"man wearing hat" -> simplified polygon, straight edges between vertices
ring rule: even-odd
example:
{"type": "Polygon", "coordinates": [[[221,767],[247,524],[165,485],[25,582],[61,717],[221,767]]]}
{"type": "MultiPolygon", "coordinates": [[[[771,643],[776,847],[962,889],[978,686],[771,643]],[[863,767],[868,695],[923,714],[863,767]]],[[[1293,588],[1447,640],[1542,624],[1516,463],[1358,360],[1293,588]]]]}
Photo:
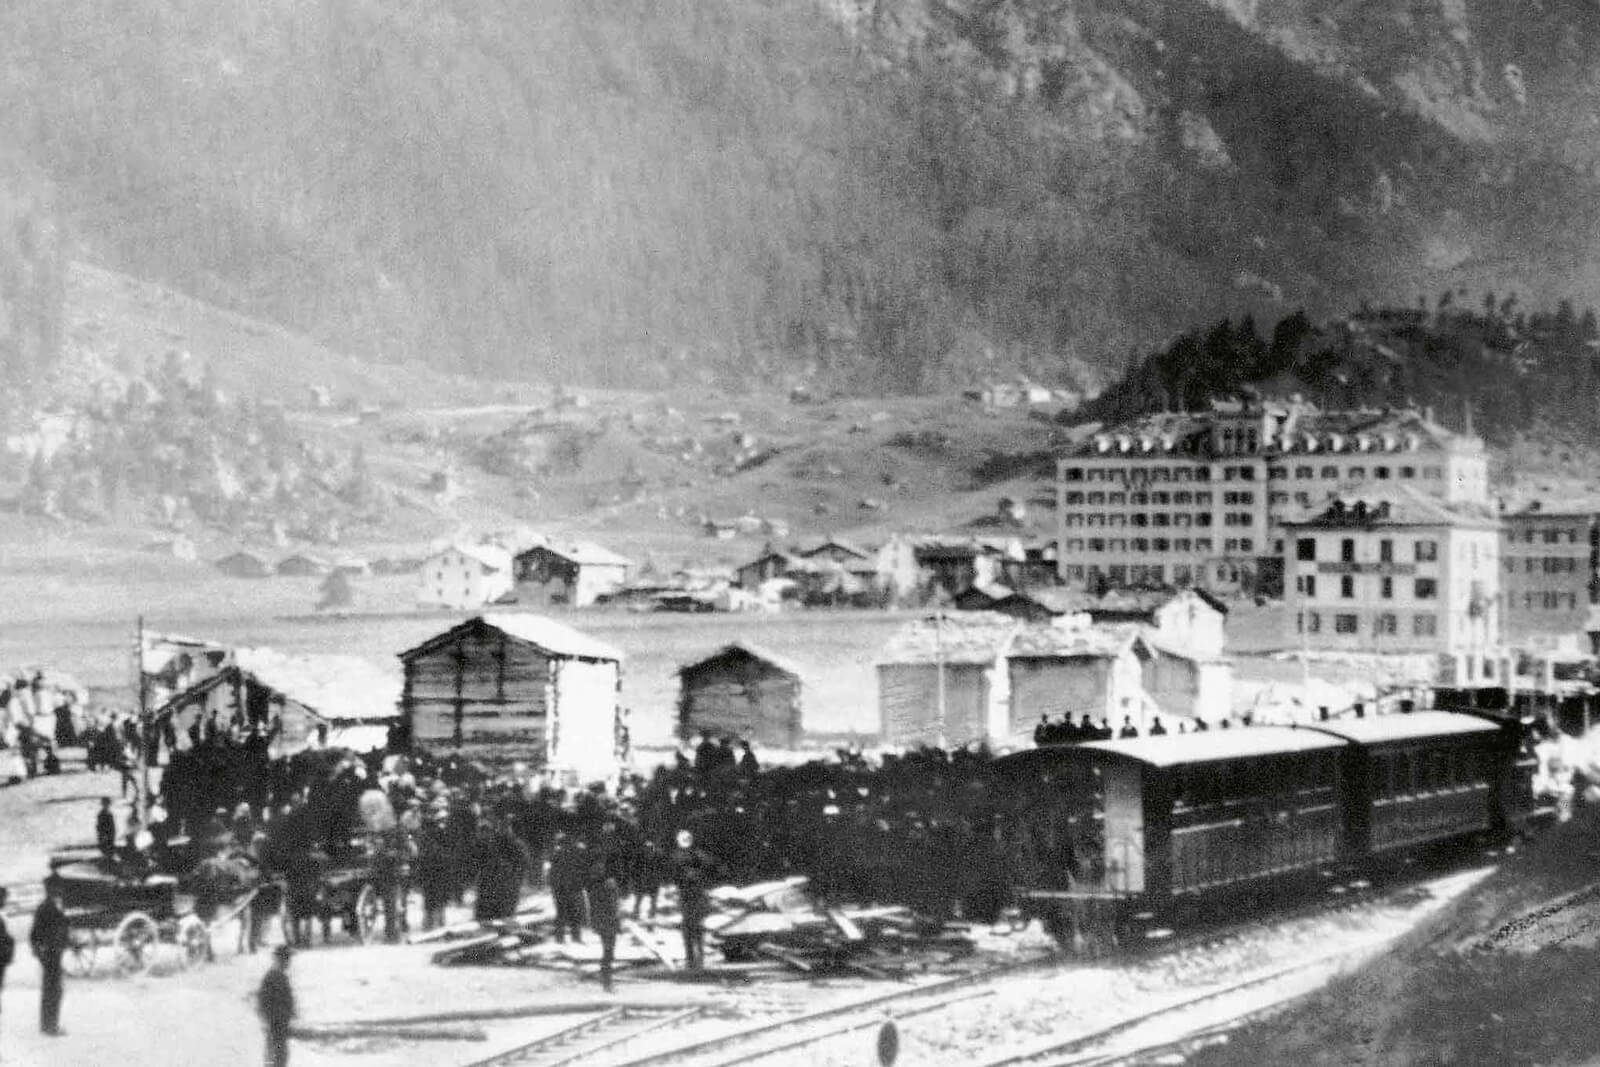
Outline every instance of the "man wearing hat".
{"type": "Polygon", "coordinates": [[[286,972],[294,950],[288,945],[280,945],[274,951],[274,963],[264,977],[257,993],[257,1007],[264,1026],[266,1042],[266,1062],[269,1067],[288,1067],[290,1025],[295,1016],[294,995],[286,972]]]}

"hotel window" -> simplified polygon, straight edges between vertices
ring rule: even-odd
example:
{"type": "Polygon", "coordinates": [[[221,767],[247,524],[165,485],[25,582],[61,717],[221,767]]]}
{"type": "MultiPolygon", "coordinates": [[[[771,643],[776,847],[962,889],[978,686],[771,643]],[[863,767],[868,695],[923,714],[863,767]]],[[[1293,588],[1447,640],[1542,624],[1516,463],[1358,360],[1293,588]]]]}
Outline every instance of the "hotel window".
{"type": "Polygon", "coordinates": [[[1201,553],[1211,553],[1214,549],[1214,543],[1212,539],[1208,538],[1200,538],[1195,540],[1195,551],[1201,553]]]}
{"type": "Polygon", "coordinates": [[[1298,479],[1310,479],[1315,477],[1315,471],[1313,467],[1307,466],[1299,466],[1295,468],[1295,477],[1298,479]]]}
{"type": "Polygon", "coordinates": [[[1316,595],[1316,575],[1303,575],[1296,578],[1297,591],[1302,593],[1309,598],[1314,598],[1316,595]]]}
{"type": "Polygon", "coordinates": [[[1135,538],[1133,541],[1133,550],[1137,552],[1144,552],[1149,550],[1149,543],[1147,539],[1143,538],[1135,538]]]}
{"type": "Polygon", "coordinates": [[[1437,621],[1435,616],[1431,614],[1417,614],[1413,621],[1413,630],[1414,636],[1423,637],[1434,637],[1437,632],[1437,621]]]}
{"type": "Polygon", "coordinates": [[[1437,580],[1430,578],[1417,578],[1415,582],[1415,590],[1414,595],[1416,599],[1434,599],[1437,595],[1437,580]]]}
{"type": "Polygon", "coordinates": [[[1081,505],[1084,503],[1084,494],[1080,491],[1072,491],[1065,494],[1065,503],[1070,506],[1081,505]]]}
{"type": "Polygon", "coordinates": [[[1069,467],[1064,469],[1064,480],[1071,482],[1080,481],[1084,480],[1084,470],[1080,467],[1069,467]]]}
{"type": "Polygon", "coordinates": [[[1137,528],[1143,528],[1149,526],[1149,516],[1144,513],[1137,513],[1131,516],[1132,525],[1137,528]]]}
{"type": "Polygon", "coordinates": [[[1436,541],[1430,540],[1420,540],[1416,542],[1415,553],[1415,562],[1436,562],[1438,558],[1438,545],[1436,541]]]}
{"type": "Polygon", "coordinates": [[[1198,506],[1210,506],[1213,502],[1213,494],[1209,492],[1196,492],[1194,499],[1194,503],[1198,506]]]}
{"type": "Polygon", "coordinates": [[[1180,552],[1188,552],[1192,551],[1192,540],[1185,538],[1179,538],[1174,541],[1174,550],[1180,552]]]}
{"type": "Polygon", "coordinates": [[[1393,599],[1393,578],[1389,576],[1382,576],[1380,584],[1380,597],[1383,599],[1393,599]]]}
{"type": "Polygon", "coordinates": [[[1112,552],[1127,552],[1127,539],[1110,539],[1108,542],[1108,550],[1112,552]]]}
{"type": "Polygon", "coordinates": [[[1153,541],[1153,549],[1157,552],[1165,552],[1170,551],[1171,545],[1168,539],[1164,538],[1155,538],[1153,541]]]}
{"type": "Polygon", "coordinates": [[[1380,636],[1389,635],[1398,635],[1398,617],[1392,613],[1380,613],[1375,620],[1375,634],[1380,636]]]}
{"type": "Polygon", "coordinates": [[[1085,575],[1085,570],[1083,565],[1079,564],[1070,564],[1066,569],[1066,578],[1070,581],[1080,581],[1084,579],[1085,575]]]}
{"type": "Polygon", "coordinates": [[[1200,513],[1195,516],[1195,522],[1198,527],[1210,527],[1212,524],[1212,517],[1210,513],[1200,513]]]}
{"type": "Polygon", "coordinates": [[[1087,516],[1087,525],[1091,527],[1106,527],[1106,515],[1097,513],[1087,516]]]}
{"type": "Polygon", "coordinates": [[[1113,528],[1125,528],[1128,524],[1128,516],[1121,514],[1113,514],[1108,516],[1108,525],[1113,528]]]}
{"type": "Polygon", "coordinates": [[[1100,492],[1089,492],[1087,499],[1087,503],[1092,506],[1095,505],[1104,505],[1106,493],[1100,492]]]}
{"type": "Polygon", "coordinates": [[[1321,623],[1320,614],[1316,612],[1308,612],[1306,615],[1306,632],[1312,634],[1320,633],[1321,629],[1321,623]]]}
{"type": "Polygon", "coordinates": [[[1308,493],[1304,492],[1295,492],[1294,497],[1295,503],[1303,507],[1310,505],[1310,498],[1308,493]]]}
{"type": "Polygon", "coordinates": [[[1272,492],[1269,497],[1269,503],[1276,505],[1287,504],[1290,499],[1290,494],[1286,492],[1272,492]]]}
{"type": "Polygon", "coordinates": [[[1379,544],[1380,550],[1379,558],[1381,563],[1390,563],[1394,562],[1393,543],[1392,539],[1381,539],[1379,544]]]}
{"type": "Polygon", "coordinates": [[[1126,583],[1126,575],[1127,569],[1125,565],[1110,565],[1108,568],[1108,580],[1114,585],[1122,585],[1126,583]]]}
{"type": "Polygon", "coordinates": [[[1360,480],[1365,479],[1366,471],[1364,467],[1351,467],[1347,476],[1352,480],[1360,480]]]}
{"type": "Polygon", "coordinates": [[[1084,550],[1084,540],[1079,537],[1074,539],[1069,539],[1067,543],[1067,550],[1070,552],[1080,552],[1084,550]]]}
{"type": "Polygon", "coordinates": [[[1358,616],[1351,614],[1335,614],[1335,632],[1339,634],[1354,634],[1358,632],[1358,616]]]}
{"type": "Polygon", "coordinates": [[[1355,595],[1353,575],[1342,575],[1340,578],[1340,597],[1346,599],[1353,599],[1355,595]]]}
{"type": "Polygon", "coordinates": [[[1340,554],[1340,560],[1347,563],[1355,561],[1355,541],[1349,538],[1341,539],[1340,554]]]}
{"type": "Polygon", "coordinates": [[[1423,467],[1423,475],[1424,479],[1433,480],[1441,480],[1443,477],[1443,471],[1441,467],[1435,466],[1423,467]]]}
{"type": "Polygon", "coordinates": [[[1515,569],[1515,561],[1509,557],[1504,560],[1504,571],[1509,574],[1514,573],[1515,569]]]}
{"type": "Polygon", "coordinates": [[[1524,610],[1533,610],[1534,594],[1530,593],[1524,594],[1524,610]]]}
{"type": "Polygon", "coordinates": [[[1386,480],[1390,478],[1390,468],[1383,466],[1374,467],[1374,478],[1381,480],[1386,480]]]}
{"type": "Polygon", "coordinates": [[[1288,468],[1283,466],[1273,466],[1268,469],[1268,478],[1272,480],[1278,480],[1289,478],[1288,468]]]}
{"type": "Polygon", "coordinates": [[[1532,557],[1525,558],[1525,571],[1528,573],[1534,573],[1537,568],[1538,560],[1532,557]]]}
{"type": "Polygon", "coordinates": [[[1171,525],[1171,520],[1172,516],[1167,513],[1157,513],[1152,520],[1155,527],[1167,527],[1171,525]]]}
{"type": "Polygon", "coordinates": [[[1192,568],[1186,564],[1176,564],[1173,568],[1173,580],[1174,584],[1180,587],[1189,585],[1193,579],[1193,575],[1192,568]]]}
{"type": "Polygon", "coordinates": [[[1180,491],[1173,494],[1172,501],[1175,505],[1190,505],[1193,501],[1193,494],[1188,491],[1180,491]]]}
{"type": "Polygon", "coordinates": [[[1105,551],[1105,540],[1101,538],[1091,538],[1088,542],[1089,551],[1098,553],[1105,551]]]}
{"type": "Polygon", "coordinates": [[[1108,499],[1108,504],[1120,506],[1126,504],[1126,494],[1122,492],[1114,492],[1109,494],[1108,499]]]}
{"type": "Polygon", "coordinates": [[[1242,538],[1240,541],[1240,552],[1249,553],[1253,551],[1253,541],[1249,538],[1242,538]]]}
{"type": "Polygon", "coordinates": [[[1246,466],[1238,468],[1238,475],[1241,480],[1251,481],[1254,477],[1254,468],[1246,466]]]}
{"type": "Polygon", "coordinates": [[[1543,537],[1544,543],[1549,544],[1559,543],[1559,531],[1553,529],[1543,530],[1543,537]]]}
{"type": "Polygon", "coordinates": [[[1082,527],[1085,523],[1085,516],[1076,514],[1065,516],[1065,525],[1068,527],[1082,527]]]}
{"type": "Polygon", "coordinates": [[[1178,527],[1188,527],[1192,525],[1193,521],[1193,516],[1181,513],[1173,516],[1174,525],[1178,527]]]}
{"type": "Polygon", "coordinates": [[[1130,495],[1130,503],[1134,505],[1144,505],[1149,503],[1148,493],[1142,492],[1135,492],[1130,495]]]}
{"type": "Polygon", "coordinates": [[[1163,491],[1159,491],[1151,494],[1151,503],[1155,505],[1168,505],[1171,501],[1171,495],[1163,491]]]}
{"type": "Polygon", "coordinates": [[[1412,466],[1403,466],[1399,468],[1399,477],[1402,479],[1414,479],[1416,476],[1416,468],[1412,466]]]}
{"type": "Polygon", "coordinates": [[[1189,482],[1193,480],[1193,469],[1186,467],[1174,468],[1174,481],[1179,482],[1189,482]]]}

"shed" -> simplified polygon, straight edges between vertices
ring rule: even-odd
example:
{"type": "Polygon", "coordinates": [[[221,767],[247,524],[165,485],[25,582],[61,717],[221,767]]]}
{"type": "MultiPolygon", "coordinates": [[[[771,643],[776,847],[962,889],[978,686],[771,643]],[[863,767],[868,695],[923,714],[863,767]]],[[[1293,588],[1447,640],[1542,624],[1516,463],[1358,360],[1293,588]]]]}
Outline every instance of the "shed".
{"type": "Polygon", "coordinates": [[[741,738],[767,747],[798,749],[802,734],[802,675],[797,665],[783,657],[746,642],[733,642],[698,660],[681,666],[677,672],[681,687],[678,705],[678,736],[686,742],[702,731],[741,738]]]}
{"type": "Polygon", "coordinates": [[[902,746],[943,742],[956,746],[988,740],[991,722],[1005,722],[1009,696],[1007,671],[1002,669],[1005,650],[1020,625],[1015,619],[988,612],[965,612],[954,614],[939,614],[909,623],[893,636],[876,663],[882,742],[902,746]]]}
{"type": "Polygon", "coordinates": [[[215,561],[215,568],[232,577],[243,578],[265,578],[271,576],[272,568],[262,557],[246,551],[238,551],[215,561]]]}
{"type": "Polygon", "coordinates": [[[519,612],[478,615],[398,655],[405,671],[400,706],[406,743],[501,762],[524,760],[585,782],[613,778],[619,770],[618,736],[621,653],[612,647],[549,618],[519,612]]]}
{"type": "Polygon", "coordinates": [[[1068,715],[1076,722],[1084,713],[1118,727],[1125,716],[1144,728],[1146,713],[1153,710],[1144,687],[1144,670],[1154,653],[1137,626],[1076,626],[1050,624],[1021,627],[1008,646],[1006,663],[1010,701],[1004,728],[990,731],[995,742],[1026,744],[1042,715],[1055,720],[1068,715]]]}
{"type": "Polygon", "coordinates": [[[188,744],[188,727],[215,714],[223,724],[239,722],[273,732],[270,750],[273,756],[289,755],[307,748],[327,746],[369,751],[387,747],[391,727],[399,720],[400,676],[353,655],[287,655],[268,649],[241,649],[232,651],[230,664],[173,696],[155,712],[158,718],[172,717],[181,744],[188,744]]]}

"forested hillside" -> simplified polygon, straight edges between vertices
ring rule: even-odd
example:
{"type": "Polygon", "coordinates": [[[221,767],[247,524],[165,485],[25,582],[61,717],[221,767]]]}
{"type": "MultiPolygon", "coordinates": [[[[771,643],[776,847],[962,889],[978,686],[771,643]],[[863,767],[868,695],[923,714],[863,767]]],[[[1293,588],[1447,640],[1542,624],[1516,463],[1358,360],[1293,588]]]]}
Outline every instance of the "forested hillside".
{"type": "Polygon", "coordinates": [[[284,0],[218,5],[192,0],[55,0],[0,9],[0,250],[0,344],[9,380],[27,379],[54,348],[61,255],[104,264],[380,360],[421,359],[450,370],[605,384],[770,384],[812,374],[850,390],[926,391],[1013,366],[1053,379],[1099,379],[1182,328],[1249,310],[1275,318],[1297,305],[1319,314],[1400,293],[1466,284],[1578,297],[1595,286],[1595,12],[1579,0],[1420,4],[1319,0],[1290,4],[1169,0],[658,0],[284,0]]]}
{"type": "Polygon", "coordinates": [[[1509,445],[1521,434],[1536,430],[1593,440],[1600,432],[1600,329],[1593,308],[1580,313],[1566,300],[1551,310],[1523,309],[1516,297],[1485,293],[1475,302],[1461,290],[1410,307],[1364,308],[1354,314],[1314,323],[1302,312],[1286,317],[1265,333],[1251,317],[1220,321],[1207,330],[1186,333],[1165,348],[1145,358],[1076,417],[1121,421],[1161,410],[1204,410],[1212,400],[1254,395],[1284,398],[1298,393],[1327,409],[1414,405],[1433,408],[1441,422],[1459,430],[1468,426],[1494,445],[1509,445]]]}

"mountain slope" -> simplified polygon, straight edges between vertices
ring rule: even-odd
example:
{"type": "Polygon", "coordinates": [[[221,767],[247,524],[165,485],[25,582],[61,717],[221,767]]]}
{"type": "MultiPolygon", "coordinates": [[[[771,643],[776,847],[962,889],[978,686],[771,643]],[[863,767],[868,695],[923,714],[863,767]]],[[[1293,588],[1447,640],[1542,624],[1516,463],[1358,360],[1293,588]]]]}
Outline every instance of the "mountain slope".
{"type": "MultiPolygon", "coordinates": [[[[760,384],[816,373],[855,389],[924,391],[1013,363],[1056,377],[1099,378],[1176,330],[1231,313],[1348,307],[1360,299],[1461,284],[1573,294],[1596,285],[1594,148],[1596,17],[1580,0],[1548,0],[1534,13],[1503,0],[1406,4],[1358,0],[830,0],[816,7],[769,0],[548,0],[282,0],[220,8],[194,0],[62,1],[0,11],[0,134],[35,179],[0,176],[0,189],[71,239],[73,253],[382,360],[423,359],[448,370],[634,386],[689,382],[760,384]]],[[[0,301],[45,324],[56,312],[49,284],[0,301]]]]}

